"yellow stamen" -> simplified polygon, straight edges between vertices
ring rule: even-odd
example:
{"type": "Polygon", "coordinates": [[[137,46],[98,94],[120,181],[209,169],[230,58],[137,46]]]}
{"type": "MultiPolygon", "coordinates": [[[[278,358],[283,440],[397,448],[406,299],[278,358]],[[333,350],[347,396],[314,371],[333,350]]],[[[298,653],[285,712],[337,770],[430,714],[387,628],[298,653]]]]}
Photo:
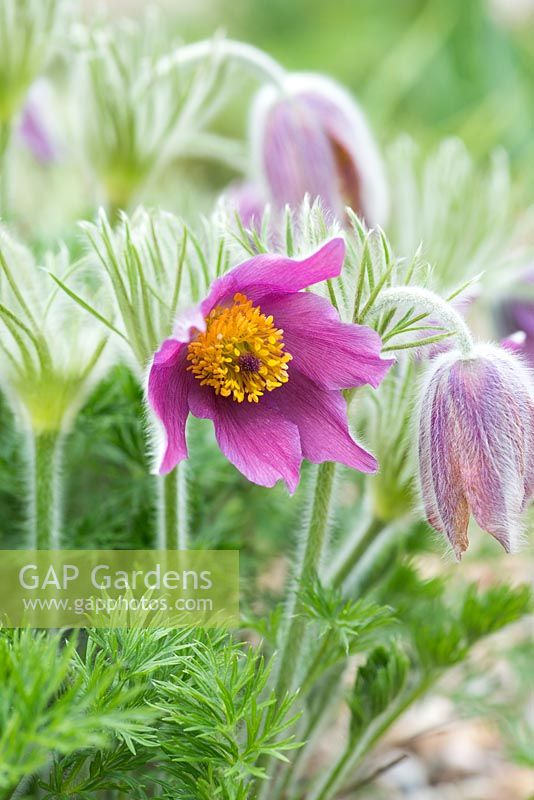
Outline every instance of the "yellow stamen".
{"type": "Polygon", "coordinates": [[[206,318],[206,331],[198,334],[188,347],[188,359],[191,363],[188,368],[203,385],[211,386],[219,396],[229,397],[238,402],[248,401],[257,403],[265,391],[271,391],[288,381],[288,363],[293,357],[285,351],[282,330],[275,327],[273,317],[267,316],[244,295],[239,293],[234,296],[234,304],[228,307],[216,306],[206,318]]]}

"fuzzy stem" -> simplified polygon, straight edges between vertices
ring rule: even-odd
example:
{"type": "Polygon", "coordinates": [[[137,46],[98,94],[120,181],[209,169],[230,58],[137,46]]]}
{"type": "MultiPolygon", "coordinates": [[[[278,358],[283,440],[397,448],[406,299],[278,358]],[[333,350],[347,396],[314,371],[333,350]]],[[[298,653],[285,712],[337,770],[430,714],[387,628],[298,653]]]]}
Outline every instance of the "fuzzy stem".
{"type": "Polygon", "coordinates": [[[211,56],[234,61],[247,68],[262,80],[267,80],[278,85],[282,84],[286,73],[282,66],[267,54],[254,46],[231,40],[223,40],[219,41],[210,39],[194,43],[180,48],[171,55],[161,59],[157,68],[159,73],[163,74],[175,67],[192,66],[207,59],[211,56]]]}
{"type": "Polygon", "coordinates": [[[63,445],[63,435],[55,431],[48,431],[40,433],[32,433],[30,443],[30,525],[31,547],[40,550],[51,550],[59,548],[61,529],[61,509],[60,470],[63,445]]]}
{"type": "Polygon", "coordinates": [[[276,689],[276,697],[280,703],[288,691],[291,691],[302,653],[302,638],[306,625],[302,616],[298,596],[300,592],[313,577],[319,568],[326,541],[335,480],[335,465],[332,461],[319,465],[314,491],[314,498],[307,532],[296,573],[296,580],[291,590],[287,610],[287,622],[281,648],[281,654],[278,671],[276,689]]]}
{"type": "Polygon", "coordinates": [[[158,529],[158,548],[166,550],[186,550],[188,545],[188,534],[187,525],[188,521],[187,506],[187,485],[185,471],[186,467],[184,461],[169,473],[158,478],[159,490],[158,529]]]}
{"type": "Polygon", "coordinates": [[[464,358],[472,357],[474,345],[471,332],[461,315],[457,313],[451,305],[434,292],[426,289],[414,287],[393,287],[382,291],[372,308],[371,313],[375,316],[388,309],[395,308],[399,305],[408,305],[417,308],[430,314],[434,314],[456,333],[459,348],[464,358]]]}
{"type": "MultiPolygon", "coordinates": [[[[312,506],[304,540],[299,552],[294,582],[290,588],[287,603],[285,624],[282,628],[282,635],[275,692],[276,702],[281,703],[288,692],[292,691],[297,676],[304,648],[304,638],[306,630],[306,622],[301,613],[299,594],[318,571],[326,543],[335,482],[336,464],[332,462],[326,462],[319,465],[312,493],[312,506]]],[[[256,796],[265,800],[271,788],[272,768],[271,763],[271,776],[260,785],[256,781],[256,796]]],[[[258,763],[259,768],[264,768],[267,759],[263,756],[258,763]]]]}

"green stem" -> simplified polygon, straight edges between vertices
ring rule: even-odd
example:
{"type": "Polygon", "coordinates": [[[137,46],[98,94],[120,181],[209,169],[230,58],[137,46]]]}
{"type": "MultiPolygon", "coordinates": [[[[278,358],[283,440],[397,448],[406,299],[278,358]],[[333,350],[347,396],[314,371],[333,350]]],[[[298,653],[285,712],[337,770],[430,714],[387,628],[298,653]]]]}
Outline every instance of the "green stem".
{"type": "Polygon", "coordinates": [[[342,586],[366,551],[383,527],[383,523],[377,519],[371,519],[368,525],[352,543],[350,548],[339,562],[332,575],[331,580],[334,586],[342,586]]]}
{"type": "Polygon", "coordinates": [[[11,136],[11,124],[8,122],[0,122],[0,219],[5,221],[8,216],[9,210],[9,173],[8,156],[9,144],[11,136]]]}
{"type": "Polygon", "coordinates": [[[317,471],[313,503],[306,537],[302,550],[295,583],[290,594],[287,612],[288,621],[280,650],[281,651],[275,693],[280,703],[288,692],[292,690],[303,650],[303,637],[307,623],[301,613],[299,594],[318,571],[325,546],[331,509],[336,465],[332,462],[327,462],[320,465],[317,471]]]}
{"type": "Polygon", "coordinates": [[[296,796],[298,783],[306,768],[306,765],[312,757],[318,739],[329,720],[333,717],[338,701],[340,701],[343,694],[342,675],[344,671],[344,666],[333,671],[323,683],[317,696],[313,698],[311,712],[308,707],[309,703],[302,692],[302,696],[306,701],[306,711],[303,720],[304,724],[296,731],[296,739],[304,743],[293,755],[291,763],[283,766],[278,780],[273,787],[269,784],[270,793],[269,800],[278,800],[287,796],[291,797],[296,796]]]}
{"type": "Polygon", "coordinates": [[[342,787],[348,772],[352,772],[358,768],[363,759],[376,743],[382,738],[385,733],[404,712],[410,706],[422,696],[436,680],[439,674],[422,676],[402,697],[398,703],[373,726],[356,742],[349,742],[345,750],[331,771],[309,796],[309,800],[332,800],[342,787]]]}
{"type": "Polygon", "coordinates": [[[383,575],[388,565],[389,553],[393,554],[397,548],[402,552],[405,540],[411,532],[413,526],[417,521],[417,513],[411,512],[384,527],[376,536],[356,564],[348,577],[348,584],[352,594],[361,595],[368,591],[370,586],[383,575]],[[379,565],[383,564],[382,570],[379,565]]]}
{"type": "Polygon", "coordinates": [[[58,549],[60,544],[61,528],[61,503],[60,470],[63,445],[63,437],[61,433],[53,431],[47,431],[40,433],[34,433],[31,438],[30,467],[31,472],[30,481],[30,527],[31,545],[34,549],[45,550],[58,549]]]}
{"type": "Polygon", "coordinates": [[[168,550],[187,550],[188,542],[187,486],[184,461],[168,474],[158,478],[159,490],[158,548],[168,550]]]}
{"type": "MultiPolygon", "coordinates": [[[[275,687],[275,696],[278,702],[282,702],[287,693],[294,688],[304,650],[304,639],[306,631],[306,621],[302,615],[299,595],[306,585],[312,579],[319,569],[327,538],[335,480],[336,464],[332,462],[325,462],[318,467],[312,497],[312,506],[304,540],[300,549],[295,577],[289,592],[286,613],[286,622],[282,630],[277,677],[275,687]]],[[[272,763],[269,777],[261,783],[256,781],[254,797],[267,798],[272,784],[272,763]]],[[[257,767],[265,768],[267,758],[261,757],[257,767]]]]}

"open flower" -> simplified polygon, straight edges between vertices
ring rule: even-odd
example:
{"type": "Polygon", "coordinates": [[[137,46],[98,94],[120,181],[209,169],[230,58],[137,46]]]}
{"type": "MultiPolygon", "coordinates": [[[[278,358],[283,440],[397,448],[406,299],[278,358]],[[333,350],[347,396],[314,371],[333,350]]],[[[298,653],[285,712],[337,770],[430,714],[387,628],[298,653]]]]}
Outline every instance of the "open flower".
{"type": "Polygon", "coordinates": [[[251,481],[269,487],[282,478],[292,493],[297,486],[303,457],[315,462],[335,461],[365,472],[376,471],[376,459],[353,440],[349,432],[346,405],[340,390],[367,384],[377,387],[392,362],[380,358],[381,339],[368,327],[342,323],[328,300],[300,289],[340,274],[344,257],[344,241],[336,237],[307,259],[298,261],[279,255],[261,254],[245,262],[214,282],[206,300],[178,318],[173,337],[165,341],[153,359],[148,382],[148,401],[166,430],[166,446],[158,469],[165,474],[187,455],[185,430],[188,414],[213,420],[216,437],[223,454],[251,481]]]}
{"type": "Polygon", "coordinates": [[[521,515],[534,490],[534,391],[530,374],[517,357],[505,349],[494,346],[477,346],[472,357],[463,359],[457,351],[448,352],[433,361],[422,393],[419,420],[419,453],[421,486],[428,521],[437,530],[446,534],[458,559],[468,547],[468,525],[471,512],[480,526],[496,538],[508,553],[516,549],[521,529],[521,515]]]}
{"type": "Polygon", "coordinates": [[[294,207],[302,202],[307,193],[313,201],[319,196],[326,208],[340,219],[344,217],[345,207],[349,206],[370,225],[383,224],[387,220],[389,202],[387,185],[380,155],[364,115],[352,97],[338,84],[320,75],[295,73],[287,76],[283,84],[284,93],[272,86],[263,87],[250,114],[256,168],[268,196],[279,210],[287,204],[294,207]]]}

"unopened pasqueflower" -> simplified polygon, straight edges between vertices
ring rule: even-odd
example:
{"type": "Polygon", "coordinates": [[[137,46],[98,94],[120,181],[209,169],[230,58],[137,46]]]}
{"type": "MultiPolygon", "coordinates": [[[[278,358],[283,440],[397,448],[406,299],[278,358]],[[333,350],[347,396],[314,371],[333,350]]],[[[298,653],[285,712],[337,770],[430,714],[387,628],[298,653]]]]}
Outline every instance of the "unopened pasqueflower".
{"type": "Polygon", "coordinates": [[[292,492],[298,483],[302,458],[315,462],[336,461],[367,473],[376,470],[375,458],[354,441],[348,430],[346,403],[340,390],[367,384],[377,387],[392,362],[380,358],[381,340],[377,333],[367,327],[342,323],[328,300],[301,289],[340,274],[344,257],[344,241],[337,237],[308,258],[298,261],[279,255],[261,254],[248,260],[214,282],[206,300],[178,318],[173,337],[165,341],[153,359],[148,382],[148,401],[165,429],[166,446],[159,466],[161,474],[169,471],[187,455],[185,430],[188,414],[213,420],[217,441],[224,455],[251,481],[269,487],[282,478],[292,492]]]}
{"type": "Polygon", "coordinates": [[[389,202],[387,186],[380,154],[363,113],[349,94],[335,82],[317,74],[289,74],[283,84],[284,93],[271,86],[264,87],[258,95],[251,117],[255,162],[259,177],[275,206],[281,208],[287,204],[295,208],[307,194],[314,200],[319,196],[326,208],[340,219],[344,216],[346,205],[350,207],[371,225],[384,224],[387,218],[389,202]]]}
{"type": "Polygon", "coordinates": [[[419,418],[419,451],[421,487],[428,522],[437,530],[446,534],[458,559],[468,547],[468,525],[471,513],[481,528],[495,537],[507,552],[515,550],[520,537],[522,513],[534,490],[534,393],[530,373],[517,357],[505,349],[494,346],[476,346],[472,357],[462,357],[457,351],[447,352],[432,362],[421,396],[419,418]]]}

